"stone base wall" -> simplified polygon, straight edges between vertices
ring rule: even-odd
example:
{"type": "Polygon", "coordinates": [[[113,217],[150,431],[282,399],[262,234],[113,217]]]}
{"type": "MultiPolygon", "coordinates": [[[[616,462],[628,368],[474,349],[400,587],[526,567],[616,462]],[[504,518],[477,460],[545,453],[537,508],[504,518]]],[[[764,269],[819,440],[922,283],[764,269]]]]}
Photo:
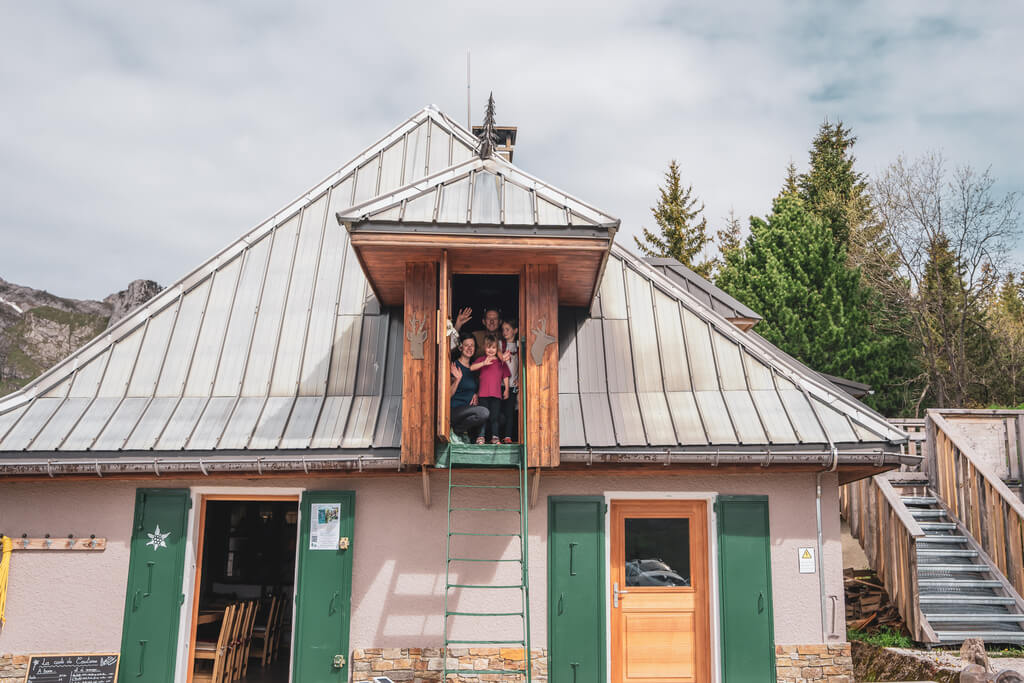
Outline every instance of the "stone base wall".
{"type": "MultiPolygon", "coordinates": [[[[386,676],[397,682],[423,683],[440,681],[445,664],[441,648],[367,648],[354,650],[352,654],[352,679],[354,683],[370,683],[375,676],[386,676]]],[[[524,648],[451,648],[447,652],[448,658],[447,665],[450,672],[459,669],[514,670],[525,668],[524,648]]],[[[538,683],[547,683],[547,650],[534,648],[531,655],[532,680],[538,683]]],[[[449,677],[449,683],[456,681],[463,683],[490,681],[523,681],[525,677],[521,674],[499,674],[461,675],[457,678],[449,677]]]]}
{"type": "Polygon", "coordinates": [[[29,660],[29,655],[24,655],[0,654],[0,683],[23,683],[27,673],[29,660]]]}
{"type": "Polygon", "coordinates": [[[816,681],[831,683],[853,683],[854,679],[852,654],[849,642],[835,644],[795,645],[776,645],[776,658],[777,683],[802,683],[816,681]]]}

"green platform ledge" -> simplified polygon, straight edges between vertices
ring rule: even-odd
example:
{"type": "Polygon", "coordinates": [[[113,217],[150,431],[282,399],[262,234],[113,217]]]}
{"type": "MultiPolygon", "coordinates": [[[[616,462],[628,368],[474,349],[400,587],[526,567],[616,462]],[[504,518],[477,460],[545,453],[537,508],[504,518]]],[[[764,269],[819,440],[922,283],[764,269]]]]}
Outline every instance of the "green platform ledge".
{"type": "Polygon", "coordinates": [[[523,444],[482,445],[453,442],[448,444],[438,444],[436,448],[435,468],[448,468],[451,463],[461,466],[488,467],[516,467],[522,462],[523,454],[523,444]]]}

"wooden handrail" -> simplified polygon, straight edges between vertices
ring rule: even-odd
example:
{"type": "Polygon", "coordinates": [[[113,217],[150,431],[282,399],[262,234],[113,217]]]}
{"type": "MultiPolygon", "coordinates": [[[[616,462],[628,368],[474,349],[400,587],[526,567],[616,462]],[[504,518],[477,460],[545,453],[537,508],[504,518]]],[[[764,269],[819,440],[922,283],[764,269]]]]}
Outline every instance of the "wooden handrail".
{"type": "Polygon", "coordinates": [[[940,498],[953,516],[964,525],[994,563],[1019,594],[1024,594],[1024,504],[980,458],[971,444],[967,442],[949,422],[936,412],[930,411],[927,418],[933,423],[936,490],[940,498]]]}
{"type": "Polygon", "coordinates": [[[919,590],[917,571],[917,540],[926,534],[903,503],[899,495],[884,476],[875,476],[840,487],[840,503],[842,513],[882,582],[885,589],[907,626],[913,638],[920,642],[935,642],[934,633],[925,622],[918,603],[919,590]]]}

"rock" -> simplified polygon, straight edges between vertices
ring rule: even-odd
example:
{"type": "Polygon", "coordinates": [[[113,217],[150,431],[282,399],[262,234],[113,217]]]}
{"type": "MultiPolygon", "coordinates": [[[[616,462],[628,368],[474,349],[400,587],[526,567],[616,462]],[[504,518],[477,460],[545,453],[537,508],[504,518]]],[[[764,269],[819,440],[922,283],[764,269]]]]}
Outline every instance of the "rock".
{"type": "Polygon", "coordinates": [[[140,305],[148,301],[163,289],[155,281],[139,279],[131,282],[126,289],[106,297],[103,302],[110,305],[110,314],[109,325],[112,325],[140,305]]]}

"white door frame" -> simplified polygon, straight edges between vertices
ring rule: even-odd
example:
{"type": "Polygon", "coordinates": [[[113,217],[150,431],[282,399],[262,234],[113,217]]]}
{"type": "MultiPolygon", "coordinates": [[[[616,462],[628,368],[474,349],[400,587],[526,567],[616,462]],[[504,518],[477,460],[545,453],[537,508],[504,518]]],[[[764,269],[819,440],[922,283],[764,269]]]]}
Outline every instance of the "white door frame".
{"type": "Polygon", "coordinates": [[[610,507],[612,502],[623,500],[703,500],[707,502],[708,537],[708,569],[710,580],[709,606],[711,657],[711,679],[713,683],[720,683],[719,664],[720,660],[718,576],[717,565],[717,522],[714,503],[718,496],[718,492],[638,491],[606,491],[603,495],[607,509],[604,524],[606,586],[601,587],[605,594],[606,611],[605,622],[608,626],[605,636],[607,675],[610,680],[612,667],[611,660],[611,608],[611,600],[607,598],[611,574],[610,507]]]}
{"type": "MultiPolygon", "coordinates": [[[[198,561],[197,552],[199,534],[202,530],[198,528],[198,512],[203,496],[214,495],[236,495],[241,496],[252,495],[254,499],[264,496],[296,496],[297,508],[300,516],[297,527],[297,535],[301,529],[301,495],[307,489],[293,487],[241,486],[203,486],[189,488],[191,499],[191,507],[188,517],[185,553],[185,575],[182,588],[184,599],[180,609],[175,683],[186,683],[188,675],[188,668],[193,664],[188,660],[192,628],[192,608],[194,597],[196,570],[198,561]]],[[[294,611],[296,606],[293,599],[292,604],[293,615],[292,622],[293,631],[295,624],[294,611]]],[[[296,543],[296,557],[295,566],[297,572],[299,543],[296,543]]],[[[290,661],[294,651],[295,647],[289,647],[290,661]]],[[[289,661],[289,682],[291,678],[292,665],[289,661]]],[[[297,587],[297,573],[292,582],[297,587]]]]}

